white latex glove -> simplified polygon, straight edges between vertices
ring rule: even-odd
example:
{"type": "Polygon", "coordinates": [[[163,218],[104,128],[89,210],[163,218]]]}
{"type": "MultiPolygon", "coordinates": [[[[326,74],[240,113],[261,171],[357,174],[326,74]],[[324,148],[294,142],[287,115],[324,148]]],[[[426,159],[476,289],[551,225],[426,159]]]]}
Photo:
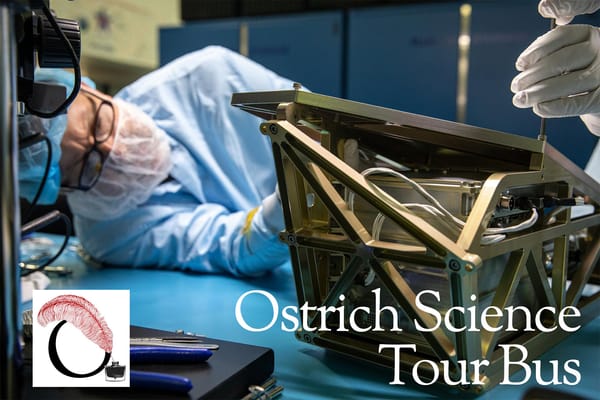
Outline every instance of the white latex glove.
{"type": "Polygon", "coordinates": [[[262,217],[266,226],[273,232],[279,232],[283,230],[285,226],[284,225],[283,211],[280,198],[279,190],[277,185],[275,192],[263,199],[261,204],[262,208],[262,217]]]}
{"type": "Polygon", "coordinates": [[[513,79],[510,89],[514,92],[513,103],[516,107],[523,108],[533,107],[533,111],[541,117],[555,117],[580,116],[591,132],[600,136],[600,29],[587,25],[567,25],[557,27],[535,40],[516,60],[516,69],[522,72],[513,79]]]}
{"type": "Polygon", "coordinates": [[[538,5],[538,11],[543,17],[556,19],[556,25],[565,25],[572,21],[575,16],[583,14],[590,14],[600,9],[600,0],[541,0],[538,5]]]}

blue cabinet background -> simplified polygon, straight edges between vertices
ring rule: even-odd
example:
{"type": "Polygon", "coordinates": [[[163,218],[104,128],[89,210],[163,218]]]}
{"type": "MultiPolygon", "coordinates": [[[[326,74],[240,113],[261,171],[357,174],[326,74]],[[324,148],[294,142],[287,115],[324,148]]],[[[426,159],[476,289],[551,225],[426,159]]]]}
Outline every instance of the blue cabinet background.
{"type": "Polygon", "coordinates": [[[159,48],[160,66],[164,65],[176,58],[189,52],[203,48],[210,45],[219,45],[235,51],[239,51],[240,22],[232,20],[225,20],[223,21],[210,21],[199,23],[188,23],[182,27],[168,28],[161,28],[159,34],[160,50],[159,48]]]}
{"type": "MultiPolygon", "coordinates": [[[[248,57],[299,83],[315,92],[454,121],[456,117],[457,91],[458,38],[460,30],[459,9],[461,2],[361,8],[340,11],[194,22],[177,28],[163,28],[160,32],[160,59],[162,65],[187,52],[213,44],[218,44],[236,51],[240,50],[240,28],[244,23],[248,31],[248,57]]],[[[536,138],[539,132],[540,118],[529,109],[517,109],[512,105],[510,83],[517,73],[514,66],[516,58],[535,38],[549,30],[549,21],[537,14],[537,0],[481,0],[472,2],[467,101],[465,123],[536,138]]],[[[546,132],[550,143],[578,165],[584,167],[598,139],[588,131],[578,117],[547,120],[546,132]]],[[[578,17],[575,22],[600,26],[600,12],[594,15],[578,17]]]]}
{"type": "Polygon", "coordinates": [[[420,6],[388,7],[373,9],[359,9],[349,12],[348,27],[347,97],[353,100],[454,121],[456,113],[457,42],[458,30],[458,6],[443,4],[429,4],[420,6]]]}
{"type": "Polygon", "coordinates": [[[340,11],[272,17],[247,18],[235,20],[198,22],[187,24],[183,27],[160,29],[160,61],[162,65],[183,54],[212,44],[226,47],[236,51],[240,50],[240,30],[242,23],[248,27],[248,57],[284,76],[301,83],[312,91],[338,97],[342,97],[342,57],[343,15],[340,11]]]}

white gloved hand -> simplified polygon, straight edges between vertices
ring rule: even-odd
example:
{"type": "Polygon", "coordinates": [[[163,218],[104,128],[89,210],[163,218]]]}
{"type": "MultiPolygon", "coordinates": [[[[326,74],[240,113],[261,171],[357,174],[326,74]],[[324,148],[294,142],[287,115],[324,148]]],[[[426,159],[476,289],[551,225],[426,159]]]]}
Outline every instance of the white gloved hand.
{"type": "Polygon", "coordinates": [[[272,232],[279,232],[283,230],[285,226],[284,223],[283,213],[278,186],[277,185],[275,192],[263,199],[261,204],[262,208],[262,217],[265,224],[272,232]]]}
{"type": "Polygon", "coordinates": [[[583,14],[590,14],[600,9],[600,0],[541,0],[538,5],[538,11],[543,17],[556,19],[556,25],[565,25],[572,21],[575,16],[583,14]]]}
{"type": "Polygon", "coordinates": [[[587,25],[559,26],[535,40],[516,60],[516,69],[522,72],[513,79],[510,89],[514,92],[513,103],[516,107],[523,108],[533,107],[534,112],[542,117],[555,117],[580,116],[591,132],[600,136],[600,29],[587,25]]]}

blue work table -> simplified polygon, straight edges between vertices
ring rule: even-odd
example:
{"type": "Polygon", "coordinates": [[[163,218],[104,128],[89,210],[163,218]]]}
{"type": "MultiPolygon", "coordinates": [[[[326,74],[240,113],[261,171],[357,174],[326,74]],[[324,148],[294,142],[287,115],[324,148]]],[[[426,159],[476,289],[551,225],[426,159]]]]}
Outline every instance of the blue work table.
{"type": "MultiPolygon", "coordinates": [[[[272,294],[277,300],[279,311],[286,306],[297,306],[296,293],[291,267],[287,265],[261,278],[244,280],[228,276],[195,274],[171,270],[151,270],[116,268],[104,268],[85,261],[77,254],[77,239],[73,239],[67,249],[53,265],[61,265],[74,271],[68,276],[51,276],[50,289],[122,289],[130,291],[130,312],[131,324],[170,331],[182,330],[215,338],[273,348],[275,355],[275,378],[285,389],[280,399],[411,399],[436,397],[419,386],[397,386],[388,384],[393,378],[393,370],[386,369],[298,341],[293,333],[280,330],[281,314],[273,327],[263,332],[250,332],[243,329],[235,318],[236,303],[241,296],[250,290],[263,290],[272,294]]],[[[580,359],[581,382],[576,386],[559,385],[551,388],[593,399],[597,398],[600,386],[600,318],[597,318],[539,358],[545,366],[544,374],[550,373],[549,360],[560,360],[560,364],[569,359],[580,359]]],[[[261,295],[248,295],[242,304],[242,312],[247,322],[256,327],[268,325],[273,316],[273,305],[261,295]]],[[[526,383],[518,386],[499,385],[477,399],[520,399],[527,389],[538,386],[533,377],[526,383]]],[[[51,235],[43,235],[58,243],[61,238],[51,235]]],[[[521,372],[510,379],[518,382],[521,372]]],[[[24,309],[32,307],[30,302],[22,305],[24,309]]]]}

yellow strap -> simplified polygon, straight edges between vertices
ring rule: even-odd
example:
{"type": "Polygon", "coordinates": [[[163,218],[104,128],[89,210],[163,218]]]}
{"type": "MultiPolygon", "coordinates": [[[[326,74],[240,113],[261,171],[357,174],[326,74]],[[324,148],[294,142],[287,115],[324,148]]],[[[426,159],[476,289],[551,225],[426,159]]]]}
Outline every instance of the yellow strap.
{"type": "Polygon", "coordinates": [[[251,228],[251,223],[253,219],[259,208],[260,207],[256,207],[248,212],[242,231],[243,234],[245,235],[249,233],[251,228]]]}

